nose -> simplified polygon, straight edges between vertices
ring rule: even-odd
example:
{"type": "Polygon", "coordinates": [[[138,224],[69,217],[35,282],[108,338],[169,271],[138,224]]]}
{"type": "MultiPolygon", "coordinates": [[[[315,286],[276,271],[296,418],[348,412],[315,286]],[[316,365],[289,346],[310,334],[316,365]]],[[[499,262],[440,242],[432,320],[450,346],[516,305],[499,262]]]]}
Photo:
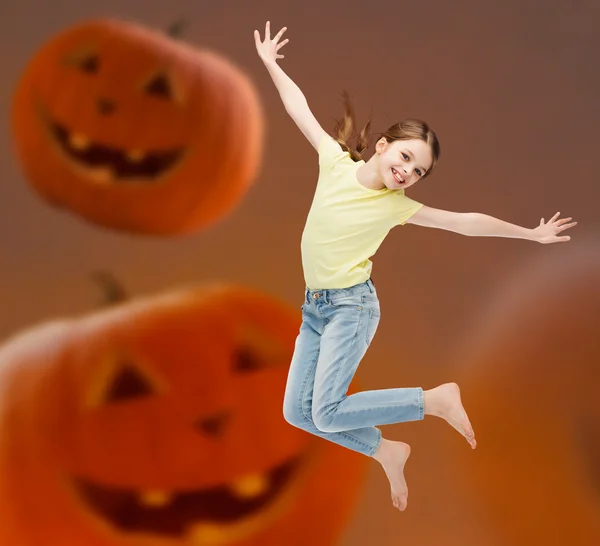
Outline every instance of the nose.
{"type": "Polygon", "coordinates": [[[99,98],[97,102],[97,106],[98,112],[102,115],[109,115],[113,113],[116,108],[115,102],[105,98],[99,98]]]}
{"type": "Polygon", "coordinates": [[[231,416],[230,412],[225,411],[214,415],[197,419],[194,424],[194,427],[203,433],[213,436],[217,436],[221,434],[229,421],[231,416]]]}

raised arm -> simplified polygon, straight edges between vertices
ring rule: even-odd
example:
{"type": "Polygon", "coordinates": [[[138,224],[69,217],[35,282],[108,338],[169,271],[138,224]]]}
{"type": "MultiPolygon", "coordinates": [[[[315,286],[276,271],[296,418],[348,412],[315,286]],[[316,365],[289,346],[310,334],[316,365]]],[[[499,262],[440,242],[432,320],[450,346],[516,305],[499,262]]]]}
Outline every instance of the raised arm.
{"type": "Polygon", "coordinates": [[[283,27],[273,39],[270,38],[270,22],[266,22],[265,39],[261,42],[260,32],[255,29],[254,34],[257,51],[261,59],[269,72],[278,91],[287,112],[314,148],[318,149],[319,142],[326,133],[314,116],[309,107],[306,99],[302,91],[285,73],[277,63],[277,59],[285,57],[278,54],[279,49],[287,43],[288,39],[278,43],[287,27],[283,27]]]}
{"type": "Polygon", "coordinates": [[[516,238],[526,239],[544,244],[559,242],[566,242],[570,240],[570,236],[558,236],[559,233],[576,225],[577,222],[568,223],[571,217],[559,219],[560,212],[557,212],[546,224],[543,217],[538,226],[531,229],[516,225],[482,213],[458,213],[429,207],[424,205],[405,222],[425,227],[442,229],[469,236],[478,236],[516,238]]]}

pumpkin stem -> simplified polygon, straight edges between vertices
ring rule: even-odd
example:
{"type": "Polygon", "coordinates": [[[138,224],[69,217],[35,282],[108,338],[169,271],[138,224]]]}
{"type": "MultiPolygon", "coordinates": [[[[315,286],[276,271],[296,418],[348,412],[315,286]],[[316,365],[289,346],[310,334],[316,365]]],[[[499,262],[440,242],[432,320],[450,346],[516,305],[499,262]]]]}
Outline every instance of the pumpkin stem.
{"type": "Polygon", "coordinates": [[[126,291],[113,274],[107,271],[98,270],[91,273],[92,278],[100,287],[103,293],[103,298],[102,305],[106,305],[106,306],[114,304],[127,300],[128,296],[126,291]]]}
{"type": "Polygon", "coordinates": [[[182,38],[184,28],[188,25],[188,21],[183,17],[176,21],[168,28],[167,33],[171,38],[177,39],[182,38]]]}

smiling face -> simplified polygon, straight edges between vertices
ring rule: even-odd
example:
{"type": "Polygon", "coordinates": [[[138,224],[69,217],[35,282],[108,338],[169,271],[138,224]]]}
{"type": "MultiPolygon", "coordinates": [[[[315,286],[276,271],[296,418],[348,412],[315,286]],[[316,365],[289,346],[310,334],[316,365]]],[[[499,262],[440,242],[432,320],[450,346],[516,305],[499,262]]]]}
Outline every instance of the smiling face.
{"type": "MultiPolygon", "coordinates": [[[[161,183],[183,158],[190,145],[184,135],[184,117],[189,90],[180,73],[167,63],[161,68],[151,68],[157,61],[144,55],[145,51],[131,51],[132,57],[137,56],[137,60],[131,59],[132,67],[147,61],[147,67],[138,69],[138,82],[129,78],[132,85],[128,93],[122,93],[117,87],[106,89],[102,82],[110,68],[119,62],[110,55],[112,48],[98,38],[81,42],[80,46],[70,51],[60,59],[61,85],[77,87],[89,98],[89,109],[87,123],[83,120],[71,121],[72,115],[69,111],[51,113],[55,108],[54,101],[38,97],[36,105],[40,119],[61,158],[87,183],[114,186],[126,184],[148,185],[161,183]],[[163,140],[163,144],[152,149],[151,138],[130,141],[119,144],[117,139],[106,134],[102,140],[111,144],[102,144],[98,139],[102,123],[112,129],[115,136],[124,132],[133,118],[141,121],[142,114],[140,107],[145,111],[145,115],[165,118],[164,130],[169,137],[163,140]]],[[[40,82],[39,93],[43,95],[43,83],[40,82]]],[[[122,54],[126,49],[125,44],[120,44],[122,54]]]]}
{"type": "Polygon", "coordinates": [[[20,160],[28,180],[40,194],[53,204],[63,206],[97,224],[112,228],[144,233],[169,234],[190,231],[209,224],[230,210],[247,190],[257,170],[262,143],[263,120],[257,96],[249,79],[225,59],[206,51],[197,50],[146,29],[106,19],[68,29],[43,46],[27,67],[15,93],[13,112],[13,131],[20,160]]]}
{"type": "Polygon", "coordinates": [[[30,532],[33,542],[54,546],[79,543],[97,546],[213,546],[217,544],[244,546],[285,543],[288,532],[306,543],[318,532],[328,544],[336,540],[356,497],[363,475],[364,459],[287,425],[282,415],[282,396],[299,323],[297,313],[267,296],[241,287],[219,285],[133,302],[76,321],[47,325],[0,350],[0,386],[10,386],[11,396],[0,399],[0,423],[5,441],[0,448],[0,540],[17,537],[11,544],[26,544],[23,537],[30,532]],[[330,494],[319,495],[326,479],[330,494]],[[35,519],[35,527],[23,524],[35,519]]]}
{"type": "Polygon", "coordinates": [[[433,159],[431,149],[425,141],[419,139],[401,140],[394,140],[388,143],[385,138],[381,138],[376,145],[376,155],[378,163],[378,171],[380,179],[388,189],[394,190],[407,188],[418,182],[432,167],[433,159]]]}

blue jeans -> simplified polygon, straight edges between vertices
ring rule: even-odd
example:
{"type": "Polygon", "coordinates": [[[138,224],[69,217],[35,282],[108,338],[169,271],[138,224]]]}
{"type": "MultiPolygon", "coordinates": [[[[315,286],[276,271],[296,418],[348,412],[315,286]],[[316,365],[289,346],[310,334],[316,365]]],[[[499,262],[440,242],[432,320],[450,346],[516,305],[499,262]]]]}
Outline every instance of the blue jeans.
{"type": "Polygon", "coordinates": [[[423,388],[397,388],[359,392],[348,396],[347,390],[359,364],[373,338],[380,319],[380,308],[374,284],[370,280],[348,288],[314,290],[306,289],[302,313],[302,321],[288,375],[283,406],[284,418],[291,424],[313,434],[368,456],[373,456],[381,441],[381,432],[376,426],[424,419],[423,388]]]}

